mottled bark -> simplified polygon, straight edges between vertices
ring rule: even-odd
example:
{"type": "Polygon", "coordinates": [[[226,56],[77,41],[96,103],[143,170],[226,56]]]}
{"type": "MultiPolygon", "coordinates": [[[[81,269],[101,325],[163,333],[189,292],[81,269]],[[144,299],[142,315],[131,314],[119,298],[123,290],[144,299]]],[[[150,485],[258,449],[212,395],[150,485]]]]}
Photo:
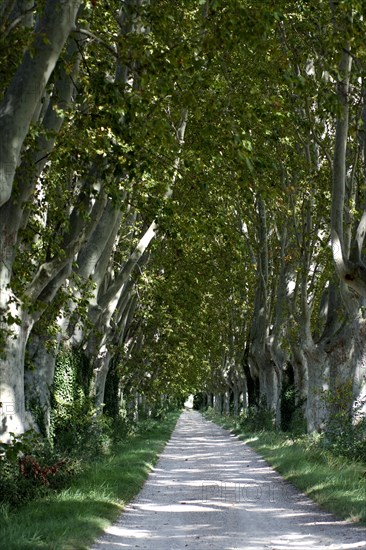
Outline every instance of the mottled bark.
{"type": "Polygon", "coordinates": [[[20,434],[29,427],[26,419],[24,389],[24,362],[26,342],[33,324],[32,318],[23,310],[18,307],[16,313],[18,322],[9,326],[1,325],[2,333],[5,337],[0,367],[0,441],[8,441],[11,433],[20,434]]]}

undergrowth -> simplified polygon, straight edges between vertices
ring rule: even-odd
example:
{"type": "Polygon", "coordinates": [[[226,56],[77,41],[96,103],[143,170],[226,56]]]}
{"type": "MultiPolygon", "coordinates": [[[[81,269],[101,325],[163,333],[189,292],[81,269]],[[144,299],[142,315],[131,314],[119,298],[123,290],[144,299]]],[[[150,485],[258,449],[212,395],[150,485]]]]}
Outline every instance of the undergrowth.
{"type": "MultiPolygon", "coordinates": [[[[29,494],[19,502],[17,497],[13,507],[14,502],[3,502],[0,506],[0,548],[11,550],[86,550],[99,533],[117,518],[126,503],[138,493],[158,455],[169,438],[175,426],[179,412],[170,412],[164,418],[143,421],[127,434],[112,444],[106,452],[83,463],[78,470],[75,456],[68,458],[75,469],[57,488],[50,485],[56,480],[46,467],[35,467],[33,460],[23,460],[24,468],[29,472],[29,476],[24,476],[19,465],[19,458],[16,465],[23,482],[27,484],[29,494]]],[[[32,449],[35,453],[35,445],[32,441],[32,449]]]]}

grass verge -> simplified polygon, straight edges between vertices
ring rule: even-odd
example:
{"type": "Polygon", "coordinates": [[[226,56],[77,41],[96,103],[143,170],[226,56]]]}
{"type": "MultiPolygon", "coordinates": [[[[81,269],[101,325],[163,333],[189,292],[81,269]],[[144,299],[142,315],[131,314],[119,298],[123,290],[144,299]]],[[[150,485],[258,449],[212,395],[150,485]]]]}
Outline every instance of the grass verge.
{"type": "Polygon", "coordinates": [[[241,439],[256,451],[287,480],[297,487],[323,508],[348,521],[361,523],[366,526],[366,464],[352,461],[335,455],[320,446],[316,440],[310,436],[305,436],[293,438],[281,432],[267,432],[249,433],[244,431],[236,418],[223,416],[211,412],[203,413],[205,417],[227,429],[231,430],[241,439]]]}
{"type": "Polygon", "coordinates": [[[9,550],[86,550],[100,533],[118,517],[125,505],[138,493],[167,441],[170,437],[180,413],[169,413],[164,420],[142,422],[139,432],[114,448],[113,453],[93,464],[66,489],[50,497],[33,501],[11,513],[6,507],[0,509],[0,547],[9,550]]]}

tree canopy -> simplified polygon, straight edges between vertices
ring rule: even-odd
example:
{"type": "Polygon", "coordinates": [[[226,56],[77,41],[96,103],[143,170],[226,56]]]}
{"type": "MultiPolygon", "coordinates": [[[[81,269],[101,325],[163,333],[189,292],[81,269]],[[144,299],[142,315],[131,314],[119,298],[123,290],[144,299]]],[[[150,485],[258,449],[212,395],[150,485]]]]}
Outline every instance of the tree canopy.
{"type": "Polygon", "coordinates": [[[27,2],[4,0],[0,5],[1,96],[0,105],[0,288],[1,346],[0,391],[2,437],[35,425],[34,402],[43,412],[43,422],[49,430],[52,385],[58,356],[65,348],[84,353],[92,371],[89,390],[97,409],[104,409],[106,381],[113,365],[123,395],[142,395],[154,402],[164,395],[176,398],[200,392],[233,400],[237,411],[240,394],[243,408],[263,399],[281,421],[281,390],[289,370],[310,431],[323,430],[330,412],[323,394],[351,382],[349,405],[366,394],[364,301],[366,297],[366,266],[364,262],[365,210],[365,3],[356,0],[312,1],[189,0],[179,3],[162,0],[55,1],[27,2]]]}

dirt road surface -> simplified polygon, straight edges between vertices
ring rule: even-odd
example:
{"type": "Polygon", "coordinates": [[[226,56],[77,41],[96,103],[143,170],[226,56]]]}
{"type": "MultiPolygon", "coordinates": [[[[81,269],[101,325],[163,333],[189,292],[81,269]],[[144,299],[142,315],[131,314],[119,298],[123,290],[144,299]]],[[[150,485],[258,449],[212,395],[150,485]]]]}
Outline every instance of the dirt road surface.
{"type": "Polygon", "coordinates": [[[233,435],[205,419],[197,412],[186,410],[181,416],[172,437],[139,495],[126,509],[118,521],[97,541],[91,550],[113,550],[132,549],[165,550],[336,550],[366,549],[366,529],[344,522],[321,510],[310,500],[285,481],[258,455],[233,435]]]}

